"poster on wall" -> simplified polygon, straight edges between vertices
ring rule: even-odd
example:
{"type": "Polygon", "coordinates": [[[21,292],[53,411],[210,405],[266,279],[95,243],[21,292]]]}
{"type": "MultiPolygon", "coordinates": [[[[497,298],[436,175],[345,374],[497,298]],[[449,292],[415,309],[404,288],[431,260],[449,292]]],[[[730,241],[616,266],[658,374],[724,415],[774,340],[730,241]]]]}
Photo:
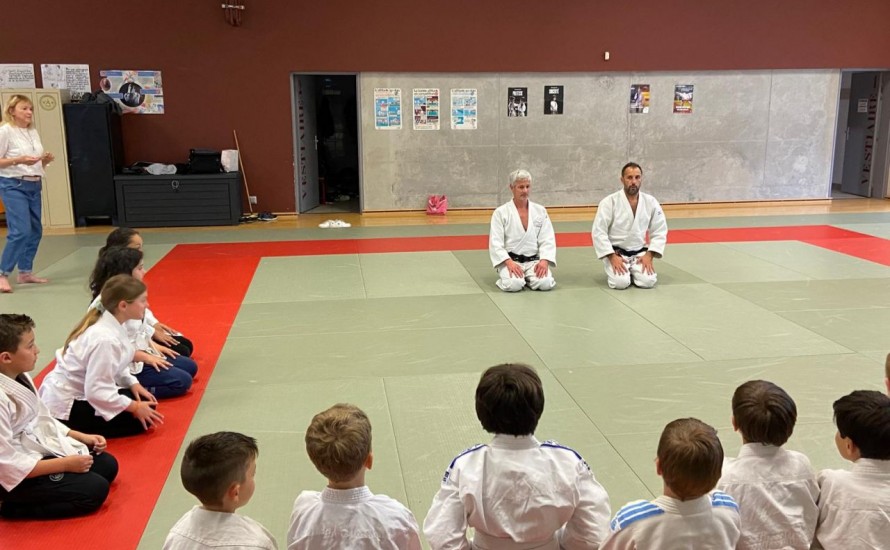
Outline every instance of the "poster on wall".
{"type": "Polygon", "coordinates": [[[0,88],[36,88],[35,70],[33,64],[0,64],[0,88]]]}
{"type": "Polygon", "coordinates": [[[675,87],[673,107],[673,113],[678,114],[692,114],[693,102],[694,85],[690,84],[677,84],[675,87]]]}
{"type": "Polygon", "coordinates": [[[645,114],[649,112],[650,94],[650,84],[633,84],[631,87],[630,97],[629,112],[637,114],[645,114]]]}
{"type": "Polygon", "coordinates": [[[99,88],[120,105],[124,113],[145,114],[164,114],[164,99],[161,72],[148,70],[101,70],[100,75],[99,88]]]}
{"type": "Polygon", "coordinates": [[[423,89],[413,89],[413,97],[414,119],[413,126],[414,130],[440,130],[439,116],[440,96],[439,89],[433,89],[425,88],[423,89]]]}
{"type": "Polygon", "coordinates": [[[544,115],[559,115],[563,114],[564,86],[560,85],[549,85],[544,87],[544,115]]]}
{"type": "Polygon", "coordinates": [[[523,87],[508,87],[507,110],[507,117],[528,117],[527,106],[528,97],[527,88],[523,87]]]}
{"type": "Polygon", "coordinates": [[[375,112],[375,129],[386,130],[396,130],[401,129],[401,89],[397,88],[374,88],[375,112]]]}
{"type": "Polygon", "coordinates": [[[477,101],[477,89],[451,89],[451,129],[458,130],[473,130],[477,129],[477,112],[478,108],[477,101]]]}
{"type": "Polygon", "coordinates": [[[42,84],[44,88],[67,89],[71,94],[72,99],[78,99],[83,95],[91,92],[89,73],[89,65],[85,64],[41,64],[42,84]]]}

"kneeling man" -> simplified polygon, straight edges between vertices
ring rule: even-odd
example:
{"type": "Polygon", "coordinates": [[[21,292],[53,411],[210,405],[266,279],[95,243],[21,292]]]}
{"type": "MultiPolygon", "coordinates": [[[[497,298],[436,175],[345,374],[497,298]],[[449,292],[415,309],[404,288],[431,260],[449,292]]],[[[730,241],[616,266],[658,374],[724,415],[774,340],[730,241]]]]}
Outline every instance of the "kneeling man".
{"type": "Polygon", "coordinates": [[[609,288],[626,289],[632,283],[639,288],[653,288],[657,281],[657,276],[653,266],[653,259],[662,257],[666,243],[668,229],[664,213],[658,201],[650,195],[640,192],[642,181],[642,169],[637,163],[628,163],[622,169],[621,179],[624,189],[608,196],[599,203],[592,230],[592,239],[597,257],[603,260],[609,288]],[[649,238],[648,245],[646,241],[647,231],[649,238]]]}
{"type": "Polygon", "coordinates": [[[521,291],[527,284],[533,290],[551,290],[555,285],[555,281],[550,271],[550,266],[556,266],[556,253],[555,234],[550,220],[544,207],[529,200],[532,177],[527,170],[516,170],[510,174],[510,186],[513,196],[512,200],[497,208],[492,216],[490,233],[489,250],[492,263],[500,276],[496,284],[502,291],[509,292],[521,291]]]}

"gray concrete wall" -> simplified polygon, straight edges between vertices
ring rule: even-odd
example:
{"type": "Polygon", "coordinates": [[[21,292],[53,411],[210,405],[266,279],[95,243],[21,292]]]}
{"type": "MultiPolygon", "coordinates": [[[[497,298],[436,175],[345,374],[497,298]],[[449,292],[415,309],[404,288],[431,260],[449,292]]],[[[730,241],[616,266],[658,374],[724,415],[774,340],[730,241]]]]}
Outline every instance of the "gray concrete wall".
{"type": "Polygon", "coordinates": [[[830,181],[839,85],[839,70],[675,73],[447,74],[364,73],[360,76],[364,210],[413,210],[423,208],[428,194],[446,193],[452,208],[494,207],[509,198],[506,179],[510,171],[523,166],[534,175],[533,200],[549,206],[591,205],[619,187],[619,168],[630,159],[644,167],[644,188],[665,203],[822,198],[830,196],[830,181]],[[435,131],[412,130],[412,88],[440,88],[441,130],[435,131]],[[403,125],[401,130],[375,130],[373,88],[401,88],[403,96],[403,125]],[[478,130],[450,130],[450,88],[478,88],[478,130]],[[565,85],[565,115],[543,115],[544,85],[565,85]],[[507,87],[528,87],[528,117],[507,118],[507,87]],[[695,84],[693,114],[672,114],[674,84],[695,84]],[[630,85],[636,83],[651,84],[650,113],[629,114],[630,85]]]}

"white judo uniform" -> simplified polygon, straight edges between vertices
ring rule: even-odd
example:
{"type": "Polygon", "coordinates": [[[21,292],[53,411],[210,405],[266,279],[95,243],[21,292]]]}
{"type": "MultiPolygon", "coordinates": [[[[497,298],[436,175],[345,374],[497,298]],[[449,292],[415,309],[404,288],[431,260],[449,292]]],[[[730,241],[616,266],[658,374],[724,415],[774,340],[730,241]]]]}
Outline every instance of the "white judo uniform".
{"type": "Polygon", "coordinates": [[[248,517],[233,513],[220,512],[207,510],[199,506],[195,506],[180,519],[170,531],[164,543],[163,550],[192,550],[201,549],[224,550],[248,549],[277,550],[277,543],[272,535],[263,525],[248,517]]]}
{"type": "Polygon", "coordinates": [[[821,489],[819,504],[819,520],[814,547],[826,550],[881,549],[890,548],[890,460],[881,460],[861,458],[854,463],[852,470],[823,470],[816,476],[821,489]]]}
{"type": "Polygon", "coordinates": [[[651,501],[634,501],[621,508],[611,523],[611,534],[602,546],[602,550],[678,550],[682,549],[709,550],[735,550],[740,534],[740,519],[738,506],[730,495],[716,491],[695,499],[683,501],[671,497],[661,496],[651,501]]]}
{"type": "Polygon", "coordinates": [[[741,550],[778,550],[782,549],[807,550],[811,547],[818,518],[818,506],[819,488],[809,459],[801,453],[774,446],[757,443],[743,444],[737,458],[727,458],[724,463],[721,478],[716,487],[734,498],[740,508],[742,532],[737,548],[741,550]]]}
{"type": "Polygon", "coordinates": [[[609,288],[622,289],[629,287],[631,283],[642,288],[651,288],[657,283],[657,273],[648,274],[643,272],[639,259],[645,252],[646,248],[652,252],[662,256],[666,245],[668,230],[666,219],[663,211],[656,198],[640,191],[635,215],[624,191],[620,190],[604,198],[599,204],[592,228],[592,239],[597,257],[603,260],[609,288]],[[616,247],[628,252],[639,252],[631,255],[620,254],[629,271],[622,275],[616,274],[613,270],[608,256],[616,252],[616,247]],[[648,233],[648,245],[646,238],[648,233]]]}
{"type": "Polygon", "coordinates": [[[540,550],[596,550],[607,536],[610,511],[608,495],[594,477],[588,465],[575,451],[552,442],[541,443],[533,436],[516,437],[498,433],[489,444],[472,447],[456,457],[448,468],[423,525],[423,530],[431,549],[540,550]],[[476,530],[471,544],[467,537],[468,526],[476,530]]]}
{"type": "Polygon", "coordinates": [[[385,495],[375,495],[365,486],[356,489],[340,490],[325,488],[322,492],[304,491],[295,500],[287,537],[288,550],[324,550],[338,548],[357,550],[421,550],[418,525],[412,513],[401,503],[385,495]]]}
{"type": "Polygon", "coordinates": [[[124,328],[111,313],[105,311],[97,322],[69,344],[67,350],[59,349],[56,353],[56,365],[45,378],[38,392],[55,418],[67,420],[75,400],[87,400],[101,418],[108,421],[124,411],[131,403],[131,399],[117,392],[122,388],[129,388],[139,382],[130,371],[135,351],[124,328]]]}
{"type": "Polygon", "coordinates": [[[32,379],[24,373],[18,376],[28,387],[7,376],[0,374],[0,484],[6,491],[11,491],[27,477],[42,458],[51,456],[60,457],[89,454],[89,449],[82,443],[68,436],[69,428],[54,418],[44,404],[38,397],[32,379]]]}
{"type": "Polygon", "coordinates": [[[504,263],[510,258],[509,253],[528,257],[538,256],[540,260],[547,260],[552,268],[556,266],[556,248],[555,233],[550,219],[545,208],[541,205],[528,201],[528,227],[524,228],[517,208],[512,200],[497,208],[493,214],[491,221],[489,246],[490,260],[500,276],[496,284],[502,290],[508,292],[520,291],[527,284],[532,290],[551,290],[556,283],[549,269],[546,276],[540,279],[536,275],[534,269],[539,261],[518,262],[525,273],[525,278],[521,279],[511,275],[504,263]]]}

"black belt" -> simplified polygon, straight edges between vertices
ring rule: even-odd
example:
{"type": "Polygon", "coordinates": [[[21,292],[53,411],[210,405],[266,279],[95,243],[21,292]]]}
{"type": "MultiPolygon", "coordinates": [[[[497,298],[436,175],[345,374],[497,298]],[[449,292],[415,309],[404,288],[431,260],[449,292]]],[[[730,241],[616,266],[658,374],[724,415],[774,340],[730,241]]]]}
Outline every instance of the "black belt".
{"type": "Polygon", "coordinates": [[[527,256],[516,254],[508,251],[509,258],[517,262],[522,263],[534,261],[539,261],[539,255],[527,256]]]}
{"type": "Polygon", "coordinates": [[[613,250],[617,253],[623,256],[628,257],[633,257],[641,253],[648,251],[648,247],[644,247],[638,250],[631,250],[633,251],[626,250],[616,246],[613,246],[613,250]]]}

